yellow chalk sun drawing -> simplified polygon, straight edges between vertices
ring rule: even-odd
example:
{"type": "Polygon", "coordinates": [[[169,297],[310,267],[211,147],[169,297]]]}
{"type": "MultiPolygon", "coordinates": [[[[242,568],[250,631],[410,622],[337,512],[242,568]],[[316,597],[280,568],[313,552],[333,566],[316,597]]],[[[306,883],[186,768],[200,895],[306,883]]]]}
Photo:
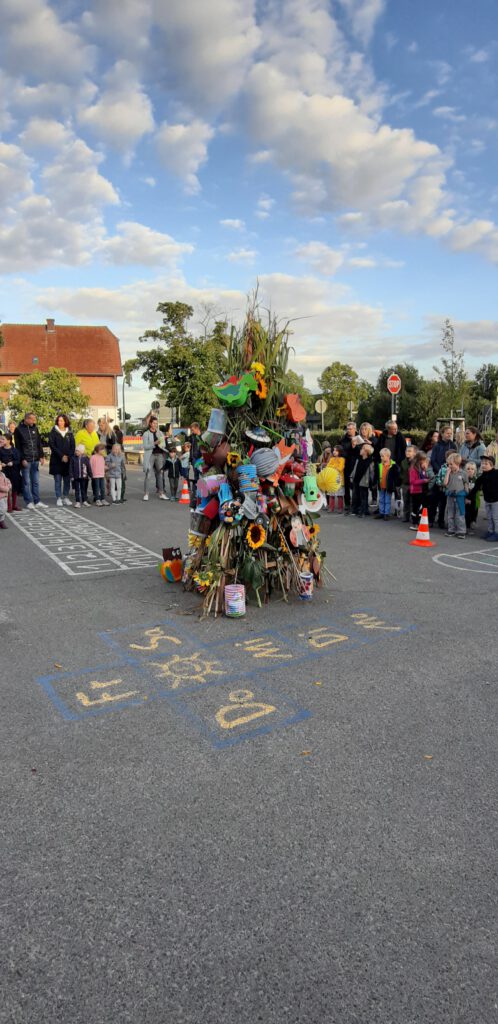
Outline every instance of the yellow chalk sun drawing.
{"type": "Polygon", "coordinates": [[[171,679],[171,689],[177,689],[182,683],[191,682],[201,684],[205,682],[207,677],[213,675],[224,675],[223,670],[218,668],[219,663],[202,658],[201,653],[195,653],[189,656],[173,655],[166,661],[159,663],[152,663],[157,667],[159,676],[164,679],[171,679]]]}

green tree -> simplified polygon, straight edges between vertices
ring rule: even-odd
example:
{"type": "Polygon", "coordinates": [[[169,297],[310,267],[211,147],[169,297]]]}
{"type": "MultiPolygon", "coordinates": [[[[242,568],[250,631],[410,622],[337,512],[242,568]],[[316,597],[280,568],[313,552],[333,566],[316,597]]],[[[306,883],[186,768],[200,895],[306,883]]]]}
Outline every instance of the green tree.
{"type": "Polygon", "coordinates": [[[375,387],[368,401],[363,403],[360,407],[358,419],[365,419],[378,428],[382,427],[391,414],[391,396],[387,389],[387,380],[391,373],[396,372],[401,379],[402,385],[397,401],[397,411],[398,421],[402,429],[413,429],[431,421],[433,415],[431,409],[437,401],[429,382],[425,381],[417,369],[410,364],[402,363],[389,367],[385,367],[380,370],[375,387]]]}
{"type": "Polygon", "coordinates": [[[79,418],[88,408],[89,396],[82,393],[78,377],[63,368],[49,368],[48,372],[36,371],[20,375],[10,391],[7,403],[14,419],[21,419],[28,410],[36,414],[40,433],[47,434],[53,425],[57,413],[64,413],[71,417],[79,418]]]}
{"type": "Polygon", "coordinates": [[[479,396],[489,402],[495,403],[498,395],[498,365],[490,363],[482,365],[475,375],[473,383],[479,396]]]}
{"type": "Polygon", "coordinates": [[[445,416],[450,415],[452,411],[457,412],[463,405],[468,388],[467,383],[467,375],[465,369],[463,351],[456,348],[454,329],[450,320],[446,319],[442,327],[441,346],[445,354],[441,358],[441,365],[432,367],[443,385],[442,401],[444,406],[440,413],[445,416]]]}
{"type": "Polygon", "coordinates": [[[359,378],[358,373],[348,364],[344,364],[338,361],[333,361],[323,372],[318,380],[318,386],[328,406],[326,420],[328,426],[337,427],[342,427],[350,416],[350,403],[352,403],[354,411],[358,409],[362,401],[368,397],[369,388],[366,382],[359,378]]]}
{"type": "Polygon", "coordinates": [[[220,381],[225,368],[228,336],[226,322],[217,320],[211,329],[204,330],[204,337],[196,338],[188,329],[187,325],[193,314],[193,307],[179,302],[165,302],[158,305],[157,311],[163,314],[160,328],[146,330],[139,342],[155,341],[156,347],[137,353],[136,357],[124,364],[125,379],[128,384],[134,371],[140,371],[145,381],[154,389],[169,406],[181,411],[181,416],[185,421],[195,419],[205,423],[214,401],[212,386],[220,381]]]}
{"type": "Polygon", "coordinates": [[[310,390],[304,385],[304,377],[291,370],[287,370],[285,377],[284,389],[288,393],[293,394],[298,393],[307,412],[313,412],[316,399],[310,390]]]}

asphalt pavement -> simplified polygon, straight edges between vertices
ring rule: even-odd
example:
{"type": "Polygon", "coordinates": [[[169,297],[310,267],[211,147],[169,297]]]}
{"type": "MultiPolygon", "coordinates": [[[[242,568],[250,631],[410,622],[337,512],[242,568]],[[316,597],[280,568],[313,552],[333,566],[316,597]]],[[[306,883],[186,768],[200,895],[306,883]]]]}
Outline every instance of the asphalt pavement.
{"type": "Polygon", "coordinates": [[[164,545],[185,547],[189,508],[153,499],[141,502],[141,470],[130,469],[126,505],[77,511],[55,511],[49,477],[42,476],[49,513],[36,513],[0,534],[0,652],[2,828],[0,1021],[18,1024],[491,1024],[498,1019],[496,738],[498,549],[477,536],[460,543],[437,532],[435,549],[411,547],[413,534],[400,524],[321,515],[321,542],[335,578],[309,602],[250,607],[245,620],[201,620],[199,598],[162,581],[155,563],[164,545]]]}

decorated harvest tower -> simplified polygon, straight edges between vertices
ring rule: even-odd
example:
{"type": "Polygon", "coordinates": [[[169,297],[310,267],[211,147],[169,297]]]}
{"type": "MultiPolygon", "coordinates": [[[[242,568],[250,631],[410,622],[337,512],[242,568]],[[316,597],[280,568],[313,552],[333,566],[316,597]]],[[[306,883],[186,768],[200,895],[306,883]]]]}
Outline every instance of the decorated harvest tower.
{"type": "Polygon", "coordinates": [[[208,427],[201,439],[202,456],[196,466],[200,473],[197,489],[197,508],[192,518],[183,576],[185,586],[204,595],[204,612],[218,614],[224,607],[228,615],[243,614],[246,590],[260,605],[276,593],[285,601],[292,590],[304,599],[312,597],[314,583],[321,584],[324,554],[319,552],[317,517],[325,498],[318,489],[311,437],[305,426],[306,413],[298,395],[285,393],[285,381],[289,352],[289,324],[282,329],[270,313],[265,326],[254,302],[240,331],[232,328],[227,358],[227,378],[213,389],[219,407],[212,409],[208,427]]]}

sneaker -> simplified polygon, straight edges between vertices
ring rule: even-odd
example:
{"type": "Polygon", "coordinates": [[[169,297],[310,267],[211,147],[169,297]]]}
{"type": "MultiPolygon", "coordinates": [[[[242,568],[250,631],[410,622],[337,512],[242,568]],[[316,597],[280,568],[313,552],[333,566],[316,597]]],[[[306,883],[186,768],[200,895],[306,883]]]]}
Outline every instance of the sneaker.
{"type": "Polygon", "coordinates": [[[148,494],[144,494],[143,499],[143,501],[147,501],[149,500],[149,496],[148,494]]]}
{"type": "Polygon", "coordinates": [[[77,501],[74,503],[74,507],[76,508],[80,508],[81,507],[81,503],[77,501]]]}
{"type": "Polygon", "coordinates": [[[67,507],[72,507],[72,503],[70,499],[66,497],[65,497],[61,500],[63,500],[63,505],[67,507]]]}
{"type": "Polygon", "coordinates": [[[445,536],[450,537],[454,537],[457,535],[453,532],[446,531],[445,534],[445,536]]]}
{"type": "Polygon", "coordinates": [[[488,532],[486,536],[484,538],[485,541],[498,541],[498,534],[488,532]]]}
{"type": "Polygon", "coordinates": [[[101,506],[109,506],[110,502],[109,502],[106,500],[102,500],[100,503],[101,506]]]}
{"type": "Polygon", "coordinates": [[[170,500],[164,493],[160,493],[159,495],[159,499],[167,501],[170,500]]]}
{"type": "Polygon", "coordinates": [[[86,500],[81,504],[86,507],[91,507],[91,503],[86,500]]]}
{"type": "Polygon", "coordinates": [[[456,539],[466,539],[466,534],[456,534],[456,539]]]}
{"type": "Polygon", "coordinates": [[[412,531],[418,532],[418,526],[414,525],[410,525],[409,529],[412,531]]]}
{"type": "Polygon", "coordinates": [[[45,503],[41,501],[39,501],[36,505],[35,507],[40,508],[48,508],[49,506],[45,503]]]}
{"type": "Polygon", "coordinates": [[[8,529],[8,527],[4,520],[0,521],[0,529],[8,529]]]}
{"type": "Polygon", "coordinates": [[[94,504],[99,507],[102,505],[102,501],[99,499],[95,501],[94,504]]]}
{"type": "Polygon", "coordinates": [[[27,509],[33,510],[35,509],[35,505],[34,502],[29,502],[26,506],[27,509]]]}
{"type": "Polygon", "coordinates": [[[56,506],[59,507],[63,507],[63,503],[62,498],[57,498],[56,502],[56,506]]]}
{"type": "Polygon", "coordinates": [[[384,521],[390,521],[390,517],[389,515],[385,515],[382,517],[384,521]]]}

